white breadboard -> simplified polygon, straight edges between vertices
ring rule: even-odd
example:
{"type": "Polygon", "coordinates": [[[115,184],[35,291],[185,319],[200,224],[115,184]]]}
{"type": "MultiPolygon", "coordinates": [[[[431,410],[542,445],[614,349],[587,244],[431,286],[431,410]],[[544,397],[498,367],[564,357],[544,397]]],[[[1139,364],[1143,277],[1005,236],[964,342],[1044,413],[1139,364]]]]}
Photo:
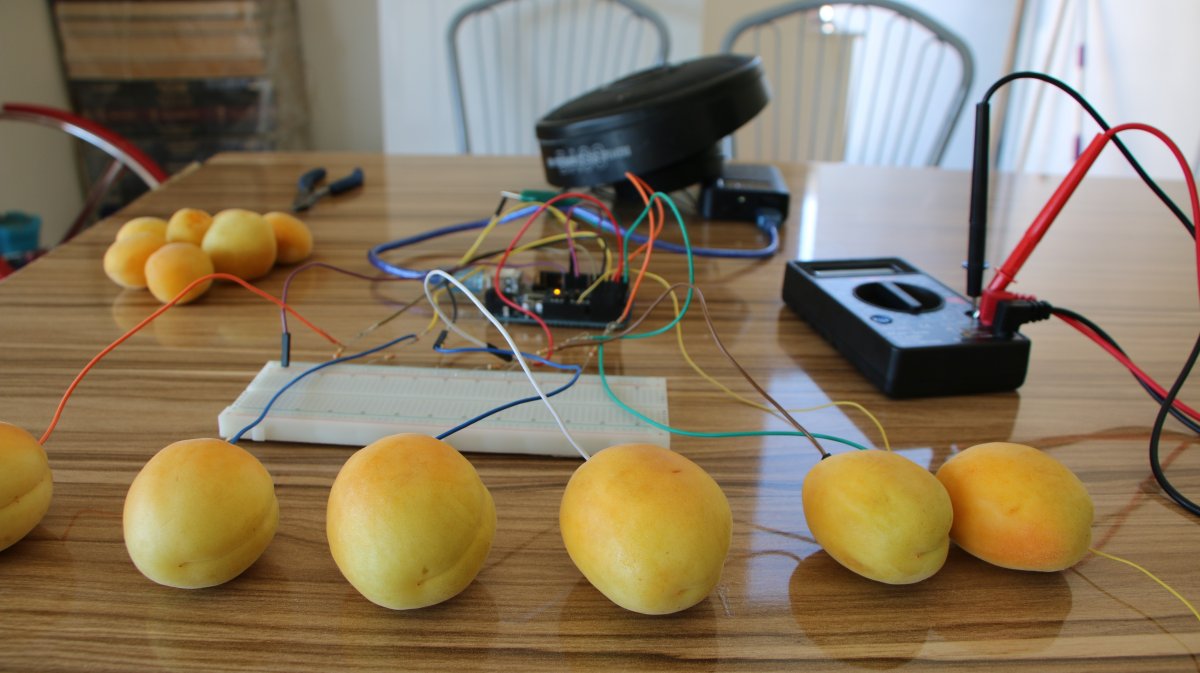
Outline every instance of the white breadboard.
{"type": "MultiPolygon", "coordinates": [[[[395,433],[420,433],[435,436],[483,412],[510,401],[536,395],[523,372],[349,364],[337,364],[313,373],[281,395],[262,422],[242,436],[247,439],[362,446],[395,433]]],[[[620,443],[643,442],[669,447],[669,434],[640,421],[615,405],[606,395],[597,375],[583,375],[575,385],[550,400],[576,441],[590,453],[620,443]]],[[[577,456],[540,399],[498,413],[448,437],[446,441],[463,452],[515,453],[560,456],[577,456]]],[[[313,364],[294,361],[286,370],[275,360],[267,363],[238,399],[218,416],[220,436],[229,438],[257,418],[273,394],[313,364]]],[[[615,395],[648,417],[664,425],[668,423],[666,381],[660,377],[607,376],[615,395]]],[[[539,384],[546,393],[568,382],[571,373],[534,372],[539,384]]]]}

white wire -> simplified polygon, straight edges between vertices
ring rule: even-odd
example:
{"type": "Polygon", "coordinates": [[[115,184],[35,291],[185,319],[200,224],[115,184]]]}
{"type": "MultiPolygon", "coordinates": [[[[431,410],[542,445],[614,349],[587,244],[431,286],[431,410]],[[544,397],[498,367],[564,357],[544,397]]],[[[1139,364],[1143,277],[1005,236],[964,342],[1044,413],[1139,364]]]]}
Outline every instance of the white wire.
{"type": "MultiPolygon", "coordinates": [[[[483,315],[499,332],[510,348],[514,356],[528,378],[532,386],[545,405],[569,443],[586,460],[590,459],[589,454],[575,441],[551,403],[535,379],[530,368],[514,340],[498,319],[487,309],[481,301],[456,278],[439,269],[434,269],[426,275],[423,282],[426,295],[432,299],[430,291],[430,279],[436,276],[443,278],[456,287],[470,300],[483,315]]],[[[438,312],[439,317],[444,317],[438,312]]]]}
{"type": "MultiPolygon", "coordinates": [[[[465,332],[446,316],[439,307],[438,303],[433,296],[428,282],[429,274],[427,274],[423,286],[425,294],[437,317],[441,321],[452,331],[459,336],[481,348],[490,348],[491,346],[485,342],[465,332]]],[[[470,295],[469,291],[456,279],[452,279],[455,285],[462,289],[470,295]]],[[[441,276],[451,278],[443,272],[441,276]]],[[[480,306],[479,302],[475,302],[477,306],[480,306]]],[[[485,315],[490,315],[485,310],[485,315]]]]}

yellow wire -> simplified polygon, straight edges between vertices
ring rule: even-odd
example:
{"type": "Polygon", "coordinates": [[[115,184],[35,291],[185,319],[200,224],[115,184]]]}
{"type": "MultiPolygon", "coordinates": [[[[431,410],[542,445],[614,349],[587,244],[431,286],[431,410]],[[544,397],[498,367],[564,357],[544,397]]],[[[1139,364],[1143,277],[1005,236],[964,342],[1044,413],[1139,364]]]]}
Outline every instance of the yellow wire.
{"type": "Polygon", "coordinates": [[[1186,606],[1191,613],[1200,621],[1200,614],[1190,601],[1189,601],[1176,590],[1155,575],[1147,569],[1132,561],[1106,553],[1094,548],[1089,548],[1089,551],[1097,555],[1129,566],[1138,570],[1153,580],[1186,606]]]}
{"type": "MultiPolygon", "coordinates": [[[[675,325],[678,347],[684,359],[697,374],[739,402],[772,414],[779,415],[774,408],[745,397],[730,389],[724,384],[707,373],[691,358],[684,345],[681,321],[675,325]]],[[[833,401],[826,404],[806,408],[788,409],[789,413],[802,413],[819,410],[835,406],[843,406],[855,408],[869,418],[879,432],[886,450],[891,451],[890,444],[886,432],[878,419],[868,410],[859,403],[851,401],[833,401]]],[[[647,271],[645,276],[669,289],[671,284],[659,275],[647,271]]],[[[677,316],[680,308],[676,293],[672,290],[671,298],[677,316]]]]}
{"type": "MultiPolygon", "coordinates": [[[[496,227],[503,218],[515,212],[531,205],[535,206],[546,205],[541,202],[521,202],[502,211],[493,216],[489,222],[480,232],[473,243],[464,254],[457,264],[461,265],[467,263],[474,255],[492,229],[496,227]]],[[[566,222],[567,218],[562,212],[552,205],[546,206],[545,210],[558,218],[560,222],[566,222]]]]}
{"type": "Polygon", "coordinates": [[[583,291],[577,298],[577,303],[584,301],[596,288],[612,274],[611,267],[611,254],[606,248],[606,264],[605,271],[597,276],[596,280],[583,291]]]}

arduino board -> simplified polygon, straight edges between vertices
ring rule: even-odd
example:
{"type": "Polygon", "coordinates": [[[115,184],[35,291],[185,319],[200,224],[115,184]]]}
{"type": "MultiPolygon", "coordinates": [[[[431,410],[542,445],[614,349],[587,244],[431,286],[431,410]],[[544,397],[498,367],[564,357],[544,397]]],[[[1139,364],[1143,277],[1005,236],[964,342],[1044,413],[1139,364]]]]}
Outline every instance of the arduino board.
{"type": "MultiPolygon", "coordinates": [[[[595,274],[576,274],[569,272],[542,271],[530,282],[523,274],[502,278],[502,291],[513,303],[538,316],[549,325],[585,328],[604,328],[620,319],[628,297],[628,285],[625,281],[599,280],[595,274]]],[[[489,287],[484,294],[487,309],[503,322],[520,323],[535,323],[532,318],[504,303],[493,288],[489,287]]]]}

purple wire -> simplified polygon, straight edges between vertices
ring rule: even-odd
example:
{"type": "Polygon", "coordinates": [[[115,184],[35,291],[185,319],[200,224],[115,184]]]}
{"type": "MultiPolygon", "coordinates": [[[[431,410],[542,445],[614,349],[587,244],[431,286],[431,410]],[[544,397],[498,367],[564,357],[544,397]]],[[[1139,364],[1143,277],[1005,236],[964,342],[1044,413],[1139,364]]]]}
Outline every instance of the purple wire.
{"type": "MultiPolygon", "coordinates": [[[[373,276],[364,274],[324,262],[315,261],[307,263],[297,267],[290,272],[284,282],[281,299],[286,305],[291,282],[301,272],[314,267],[320,267],[357,278],[370,281],[392,281],[405,279],[394,276],[373,276]]],[[[280,309],[282,329],[284,334],[288,333],[289,329],[286,309],[280,309]]]]}

